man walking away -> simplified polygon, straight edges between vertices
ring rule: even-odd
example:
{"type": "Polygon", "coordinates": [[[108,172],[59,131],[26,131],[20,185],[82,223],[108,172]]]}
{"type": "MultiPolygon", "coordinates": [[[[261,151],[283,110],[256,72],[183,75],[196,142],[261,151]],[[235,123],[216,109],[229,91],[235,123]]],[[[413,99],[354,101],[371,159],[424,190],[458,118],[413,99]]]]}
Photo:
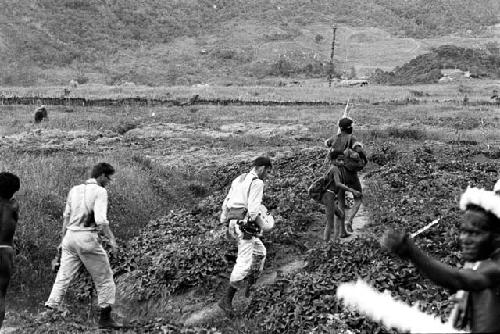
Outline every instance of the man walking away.
{"type": "Polygon", "coordinates": [[[108,195],[105,187],[111,181],[111,177],[115,172],[114,168],[108,163],[99,163],[93,167],[90,179],[83,184],[73,187],[69,192],[63,217],[62,241],[59,247],[62,249],[61,262],[49,299],[45,304],[49,309],[59,310],[64,296],[72,279],[82,263],[91,275],[95,285],[98,296],[98,305],[100,309],[99,328],[121,328],[122,326],[112,319],[111,314],[112,306],[115,301],[115,293],[116,289],[107,253],[100,243],[98,233],[102,232],[109,240],[113,253],[117,248],[116,240],[109,226],[107,215],[108,195]]]}
{"type": "MultiPolygon", "coordinates": [[[[352,226],[353,220],[359,209],[363,201],[362,187],[359,179],[358,172],[363,169],[367,162],[366,155],[360,142],[352,135],[353,127],[352,128],[353,121],[349,118],[342,118],[339,122],[339,126],[341,133],[326,140],[325,145],[330,148],[329,158],[331,162],[337,165],[344,177],[343,183],[357,192],[353,193],[354,199],[354,206],[352,207],[350,216],[346,220],[343,220],[341,225],[344,226],[348,234],[353,232],[352,226]]],[[[341,189],[338,194],[339,206],[343,211],[345,207],[345,191],[341,189]]],[[[343,233],[344,237],[348,235],[343,233]]]]}
{"type": "Polygon", "coordinates": [[[219,301],[218,305],[229,317],[233,317],[232,301],[237,290],[245,285],[243,280],[247,279],[247,291],[251,287],[263,270],[266,256],[266,249],[259,237],[263,230],[267,230],[272,228],[274,221],[270,224],[266,218],[265,209],[262,204],[264,181],[273,166],[269,157],[261,156],[254,160],[253,167],[249,173],[242,174],[233,181],[228,195],[224,201],[222,210],[221,221],[227,223],[229,220],[229,232],[238,242],[238,253],[235,265],[231,273],[229,285],[223,298],[219,301]]]}
{"type": "Polygon", "coordinates": [[[1,329],[5,316],[5,299],[7,290],[13,270],[13,260],[14,256],[13,241],[13,237],[17,226],[19,207],[17,202],[13,197],[14,193],[20,189],[20,180],[16,175],[3,171],[0,175],[0,327],[1,329]]]}

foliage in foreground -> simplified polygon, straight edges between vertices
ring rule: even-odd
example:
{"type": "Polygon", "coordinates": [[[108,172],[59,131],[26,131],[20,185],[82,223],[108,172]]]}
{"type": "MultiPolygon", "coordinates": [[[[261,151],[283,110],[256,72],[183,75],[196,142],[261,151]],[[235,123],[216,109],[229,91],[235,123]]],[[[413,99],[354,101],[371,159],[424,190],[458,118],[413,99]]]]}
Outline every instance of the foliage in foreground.
{"type": "MultiPolygon", "coordinates": [[[[346,243],[317,247],[309,252],[307,259],[308,265],[303,272],[279,278],[274,284],[257,289],[241,320],[251,322],[260,332],[293,333],[304,332],[321,333],[333,330],[337,332],[392,332],[356,313],[344,309],[334,296],[339,283],[360,277],[370,282],[378,289],[389,289],[395,297],[410,303],[418,301],[423,311],[446,317],[449,311],[448,292],[423,278],[412,265],[389,256],[380,249],[377,239],[385,228],[398,227],[412,232],[438,217],[442,217],[441,223],[417,238],[417,244],[441,260],[455,266],[459,264],[458,253],[457,230],[460,214],[457,205],[457,198],[467,185],[491,188],[497,177],[496,164],[490,160],[479,163],[470,158],[480,153],[479,148],[460,148],[447,145],[418,147],[408,155],[399,152],[387,142],[379,152],[375,150],[384,165],[365,176],[369,186],[366,203],[372,215],[372,225],[367,228],[368,236],[360,237],[346,243]]],[[[115,272],[125,271],[134,276],[131,297],[140,300],[179,293],[188,288],[200,286],[211,290],[217,274],[227,269],[221,264],[220,255],[228,248],[218,231],[218,213],[221,201],[231,180],[250,167],[242,163],[224,167],[214,174],[213,192],[198,206],[190,211],[177,211],[151,222],[140,237],[135,238],[114,261],[115,272]]],[[[275,172],[266,189],[266,204],[281,214],[281,221],[275,232],[265,239],[269,244],[271,261],[273,244],[287,244],[300,237],[300,232],[310,222],[307,217],[320,208],[306,197],[305,188],[319,171],[322,160],[320,150],[304,150],[280,159],[276,162],[275,172]]],[[[169,322],[152,321],[141,323],[147,331],[158,331],[169,322]]],[[[221,330],[230,325],[221,323],[216,326],[221,330]]]]}
{"type": "MultiPolygon", "coordinates": [[[[139,236],[129,241],[112,260],[115,276],[127,273],[127,280],[134,283],[127,290],[127,298],[140,301],[180,293],[188,289],[202,286],[206,289],[214,288],[218,281],[218,276],[227,271],[227,265],[222,260],[222,256],[235,245],[224,237],[225,227],[219,224],[220,206],[232,180],[241,173],[246,172],[252,167],[248,164],[240,163],[222,167],[215,172],[210,194],[195,207],[190,210],[185,209],[172,211],[163,217],[150,221],[139,236]]],[[[319,206],[308,199],[306,190],[323,161],[323,150],[316,149],[294,153],[287,157],[276,160],[272,177],[266,185],[264,202],[269,210],[274,210],[278,226],[263,241],[268,249],[268,261],[272,261],[275,249],[285,244],[299,252],[304,250],[299,235],[312,221],[310,213],[319,211],[319,206]]],[[[80,281],[78,285],[82,288],[80,298],[89,298],[89,289],[82,289],[91,282],[80,281]]]]}
{"type": "MultiPolygon", "coordinates": [[[[107,161],[116,167],[115,181],[109,187],[109,206],[108,217],[112,224],[113,231],[119,239],[126,240],[136,235],[148,221],[165,212],[170,208],[165,203],[173,204],[175,199],[171,192],[176,189],[172,183],[181,181],[166,175],[162,175],[154,168],[145,169],[144,165],[135,160],[115,154],[106,153],[86,156],[69,152],[44,153],[36,147],[31,153],[20,150],[1,150],[0,170],[13,172],[21,178],[21,190],[15,195],[20,204],[20,218],[14,241],[16,253],[16,268],[9,290],[24,294],[27,290],[32,300],[28,303],[41,302],[40,298],[46,298],[54,278],[49,264],[56,252],[56,248],[60,241],[62,218],[66,197],[71,187],[89,178],[89,169],[99,161],[107,161]],[[145,188],[145,184],[152,185],[145,188]]],[[[185,200],[189,202],[189,196],[184,196],[185,200]]]]}
{"type": "Polygon", "coordinates": [[[474,149],[460,149],[453,153],[454,159],[449,159],[450,145],[443,148],[421,148],[414,150],[410,156],[394,158],[367,180],[370,185],[369,196],[366,202],[372,214],[372,224],[367,231],[371,234],[342,244],[333,244],[315,249],[309,254],[306,271],[293,276],[284,277],[271,286],[262,288],[255,294],[246,314],[248,320],[255,318],[263,332],[295,333],[305,331],[323,331],[344,329],[346,324],[352,330],[363,333],[390,332],[362,316],[345,310],[334,296],[339,283],[355,280],[359,277],[368,281],[380,290],[388,288],[395,297],[410,303],[418,301],[423,311],[443,316],[449,315],[448,292],[422,277],[409,263],[390,257],[381,249],[377,239],[386,228],[393,227],[413,232],[438,217],[442,217],[441,222],[416,240],[418,245],[439,259],[453,266],[458,265],[458,228],[460,214],[457,203],[458,195],[470,184],[491,189],[496,178],[496,164],[491,162],[479,163],[472,162],[470,158],[479,152],[474,149]]]}

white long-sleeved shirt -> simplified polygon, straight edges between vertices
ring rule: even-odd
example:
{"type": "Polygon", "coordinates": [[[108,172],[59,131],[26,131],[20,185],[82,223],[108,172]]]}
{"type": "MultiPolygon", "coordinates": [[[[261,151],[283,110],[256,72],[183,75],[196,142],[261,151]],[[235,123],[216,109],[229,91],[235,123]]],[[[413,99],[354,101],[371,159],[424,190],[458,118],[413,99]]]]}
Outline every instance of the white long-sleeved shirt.
{"type": "Polygon", "coordinates": [[[228,208],[247,208],[249,217],[253,219],[258,215],[263,196],[263,191],[264,185],[263,181],[259,179],[253,168],[249,173],[243,174],[238,177],[232,182],[231,187],[223,205],[224,205],[228,208]]]}
{"type": "Polygon", "coordinates": [[[67,198],[65,210],[63,215],[65,218],[69,216],[69,222],[67,226],[67,230],[97,230],[98,226],[108,224],[107,215],[108,195],[106,189],[98,185],[96,179],[92,178],[83,184],[73,187],[70,191],[67,198]],[[87,220],[88,214],[92,209],[94,211],[95,223],[97,225],[86,227],[84,225],[87,220]]]}

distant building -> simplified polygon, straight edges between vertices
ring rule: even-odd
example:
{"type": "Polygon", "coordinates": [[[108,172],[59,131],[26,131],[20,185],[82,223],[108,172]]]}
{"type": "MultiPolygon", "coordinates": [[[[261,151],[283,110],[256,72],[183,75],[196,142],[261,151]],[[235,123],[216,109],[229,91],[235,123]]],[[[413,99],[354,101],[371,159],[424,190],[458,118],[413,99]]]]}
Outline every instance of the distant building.
{"type": "Polygon", "coordinates": [[[463,78],[470,78],[471,74],[470,75],[470,71],[463,71],[459,69],[441,69],[441,73],[442,77],[441,76],[440,82],[444,82],[462,79],[463,78]]]}

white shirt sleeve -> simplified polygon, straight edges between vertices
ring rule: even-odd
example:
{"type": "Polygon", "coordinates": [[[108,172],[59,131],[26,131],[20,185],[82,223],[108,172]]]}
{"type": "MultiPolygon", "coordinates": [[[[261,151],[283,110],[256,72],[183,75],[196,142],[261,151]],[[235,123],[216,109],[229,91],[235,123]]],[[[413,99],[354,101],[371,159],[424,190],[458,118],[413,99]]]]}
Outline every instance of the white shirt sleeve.
{"type": "Polygon", "coordinates": [[[254,218],[258,215],[260,206],[262,202],[264,184],[262,180],[258,179],[257,179],[252,182],[248,198],[248,213],[251,219],[256,219],[254,218]]]}
{"type": "Polygon", "coordinates": [[[104,188],[100,188],[98,192],[97,191],[97,196],[94,205],[94,212],[96,226],[97,225],[109,224],[107,217],[108,195],[107,192],[104,188]]]}
{"type": "Polygon", "coordinates": [[[74,192],[73,189],[73,187],[68,194],[66,202],[65,209],[63,215],[63,217],[70,217],[71,213],[71,198],[73,194],[72,193],[74,192]]]}

